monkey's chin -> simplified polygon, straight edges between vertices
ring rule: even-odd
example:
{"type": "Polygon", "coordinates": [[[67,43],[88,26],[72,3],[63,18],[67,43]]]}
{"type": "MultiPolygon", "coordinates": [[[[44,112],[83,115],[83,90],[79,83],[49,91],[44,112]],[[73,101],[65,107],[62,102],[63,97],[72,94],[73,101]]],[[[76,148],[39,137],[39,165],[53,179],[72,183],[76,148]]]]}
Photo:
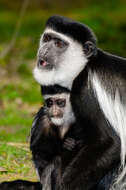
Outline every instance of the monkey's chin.
{"type": "Polygon", "coordinates": [[[63,118],[53,118],[55,117],[51,118],[51,122],[55,125],[59,126],[63,125],[64,121],[63,118]]]}

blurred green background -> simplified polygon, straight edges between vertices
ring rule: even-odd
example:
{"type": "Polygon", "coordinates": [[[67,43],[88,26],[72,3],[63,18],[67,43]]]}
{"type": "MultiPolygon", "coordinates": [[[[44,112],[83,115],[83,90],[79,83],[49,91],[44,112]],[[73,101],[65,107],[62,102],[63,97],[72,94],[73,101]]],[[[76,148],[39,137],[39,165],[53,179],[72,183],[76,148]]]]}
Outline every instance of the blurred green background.
{"type": "Polygon", "coordinates": [[[78,1],[70,0],[19,0],[0,0],[0,181],[6,180],[10,180],[18,178],[36,180],[36,178],[32,164],[27,141],[28,142],[32,121],[35,114],[43,102],[40,92],[40,88],[33,78],[32,71],[36,63],[36,54],[40,36],[44,28],[45,23],[48,17],[55,14],[63,15],[71,18],[86,24],[94,30],[98,38],[98,46],[109,52],[126,57],[126,0],[76,0],[78,1]]]}

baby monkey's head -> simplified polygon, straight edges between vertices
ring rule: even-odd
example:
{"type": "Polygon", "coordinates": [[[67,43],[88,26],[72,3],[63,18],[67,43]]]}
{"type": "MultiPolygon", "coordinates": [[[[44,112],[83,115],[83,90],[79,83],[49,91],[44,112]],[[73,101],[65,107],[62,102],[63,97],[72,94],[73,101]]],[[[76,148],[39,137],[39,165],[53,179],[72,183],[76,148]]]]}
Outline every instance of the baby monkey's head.
{"type": "Polygon", "coordinates": [[[59,126],[62,125],[63,125],[68,122],[69,118],[71,121],[71,115],[72,111],[70,102],[69,98],[70,94],[68,93],[63,93],[61,94],[57,94],[49,96],[48,95],[45,99],[45,104],[47,111],[47,113],[52,123],[59,126]]]}
{"type": "Polygon", "coordinates": [[[62,118],[64,114],[64,110],[66,105],[66,99],[62,98],[51,97],[51,98],[46,99],[45,104],[46,102],[46,106],[48,110],[48,114],[50,118],[62,118]]]}

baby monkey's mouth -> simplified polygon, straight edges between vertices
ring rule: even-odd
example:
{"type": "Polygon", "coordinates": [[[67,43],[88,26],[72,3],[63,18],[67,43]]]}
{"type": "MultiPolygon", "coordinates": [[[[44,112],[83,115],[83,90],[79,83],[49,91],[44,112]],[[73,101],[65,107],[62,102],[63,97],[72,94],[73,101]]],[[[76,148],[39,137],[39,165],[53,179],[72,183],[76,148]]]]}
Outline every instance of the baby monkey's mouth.
{"type": "Polygon", "coordinates": [[[63,114],[54,114],[49,117],[57,119],[62,119],[63,118],[63,114]]]}

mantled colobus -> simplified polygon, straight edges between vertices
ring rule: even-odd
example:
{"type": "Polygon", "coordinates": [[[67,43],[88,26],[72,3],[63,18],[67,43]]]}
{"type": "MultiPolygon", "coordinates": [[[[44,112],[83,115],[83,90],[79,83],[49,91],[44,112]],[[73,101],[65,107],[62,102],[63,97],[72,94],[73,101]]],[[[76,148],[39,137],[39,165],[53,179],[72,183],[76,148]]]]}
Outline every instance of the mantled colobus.
{"type": "MultiPolygon", "coordinates": [[[[60,94],[61,88],[70,93],[70,105],[72,105],[71,113],[75,115],[76,131],[77,137],[82,138],[85,143],[77,155],[74,155],[72,161],[67,166],[63,171],[61,178],[61,182],[58,187],[54,186],[59,190],[97,190],[111,190],[126,190],[125,179],[126,170],[125,166],[126,146],[126,116],[125,112],[126,96],[126,59],[107,53],[98,48],[96,44],[96,38],[93,32],[85,25],[60,16],[53,16],[48,19],[45,30],[42,35],[40,40],[40,44],[38,52],[38,61],[34,73],[35,78],[42,86],[42,92],[45,98],[56,94],[60,94]]],[[[31,141],[31,145],[36,145],[41,133],[37,128],[43,113],[39,111],[32,129],[32,134],[34,137],[31,141]]],[[[53,170],[61,168],[58,166],[63,164],[63,160],[56,160],[57,166],[51,168],[52,173],[47,173],[50,175],[47,184],[51,180],[57,180],[57,176],[53,170]]],[[[72,139],[75,128],[69,127],[60,137],[60,141],[70,133],[72,139]]],[[[64,148],[68,148],[71,143],[68,138],[63,145],[64,148]]],[[[66,154],[62,152],[64,160],[67,161],[66,154]]],[[[45,144],[45,150],[46,152],[48,147],[45,144]]],[[[40,161],[40,165],[45,163],[40,161]]],[[[41,146],[41,142],[37,145],[41,146]]],[[[42,152],[37,152],[36,155],[40,153],[42,152]]]]}
{"type": "Polygon", "coordinates": [[[85,25],[60,16],[53,16],[48,19],[45,30],[41,37],[38,52],[38,61],[34,71],[34,75],[36,79],[42,86],[42,92],[44,96],[53,94],[59,90],[59,85],[71,91],[70,99],[75,117],[77,121],[82,120],[84,129],[90,134],[86,140],[89,145],[80,152],[80,159],[78,158],[73,168],[65,173],[62,178],[62,182],[64,189],[84,189],[87,190],[91,188],[97,183],[110,171],[120,162],[120,173],[115,182],[118,185],[125,175],[126,136],[126,117],[125,110],[126,99],[125,95],[126,91],[126,59],[107,53],[98,48],[96,44],[96,38],[93,32],[85,25]],[[79,182],[81,184],[80,188],[77,187],[79,182]]]}
{"type": "MultiPolygon", "coordinates": [[[[74,115],[72,111],[70,102],[69,98],[70,94],[68,92],[64,93],[61,93],[49,96],[45,96],[45,106],[41,108],[35,118],[31,132],[31,140],[30,147],[32,152],[34,164],[44,189],[56,189],[61,186],[62,177],[67,166],[72,167],[72,161],[74,164],[74,159],[80,151],[82,147],[86,146],[86,143],[84,129],[81,123],[79,121],[76,126],[76,124],[74,115]],[[77,129],[79,124],[79,130],[77,129]]],[[[64,87],[63,90],[64,92],[64,87]]]]}

